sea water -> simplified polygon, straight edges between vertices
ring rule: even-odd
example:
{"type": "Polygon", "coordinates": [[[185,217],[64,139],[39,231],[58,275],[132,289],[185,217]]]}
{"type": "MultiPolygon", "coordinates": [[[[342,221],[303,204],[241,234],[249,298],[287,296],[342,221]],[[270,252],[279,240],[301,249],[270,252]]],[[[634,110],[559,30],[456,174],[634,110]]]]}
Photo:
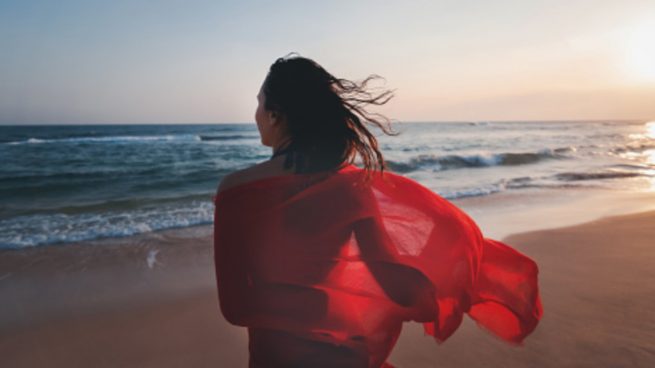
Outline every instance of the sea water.
{"type": "MultiPolygon", "coordinates": [[[[269,159],[272,149],[261,145],[258,132],[254,124],[168,125],[0,126],[0,248],[17,248],[111,237],[127,236],[152,231],[212,223],[213,207],[211,200],[222,177],[229,173],[269,159]]],[[[390,169],[420,182],[445,198],[452,199],[527,189],[560,190],[598,188],[644,191],[655,191],[655,122],[635,121],[575,121],[533,122],[470,122],[400,123],[392,124],[399,136],[386,136],[372,127],[390,169]]]]}

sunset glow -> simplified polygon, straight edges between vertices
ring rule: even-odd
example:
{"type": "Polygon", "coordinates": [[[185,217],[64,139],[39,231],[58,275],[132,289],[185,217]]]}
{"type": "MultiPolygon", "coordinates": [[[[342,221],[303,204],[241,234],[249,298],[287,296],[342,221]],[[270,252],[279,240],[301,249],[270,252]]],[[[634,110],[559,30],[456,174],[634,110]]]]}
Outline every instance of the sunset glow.
{"type": "Polygon", "coordinates": [[[627,29],[625,35],[625,62],[626,72],[634,79],[638,81],[650,83],[655,82],[655,19],[651,22],[637,25],[627,29]]]}

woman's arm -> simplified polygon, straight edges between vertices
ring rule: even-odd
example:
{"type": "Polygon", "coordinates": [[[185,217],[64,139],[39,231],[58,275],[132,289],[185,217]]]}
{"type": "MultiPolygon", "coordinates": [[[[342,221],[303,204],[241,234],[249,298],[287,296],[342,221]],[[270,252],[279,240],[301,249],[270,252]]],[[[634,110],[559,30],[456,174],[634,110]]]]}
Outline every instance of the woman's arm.
{"type": "Polygon", "coordinates": [[[251,224],[243,218],[244,214],[237,208],[225,203],[224,198],[216,201],[214,220],[214,259],[218,292],[220,309],[226,320],[232,324],[240,326],[280,329],[299,328],[324,315],[327,298],[323,291],[314,288],[285,284],[274,284],[253,282],[246,239],[246,235],[251,229],[251,224]]]}
{"type": "MultiPolygon", "coordinates": [[[[425,275],[415,268],[401,264],[400,255],[387,234],[380,217],[370,217],[357,221],[354,225],[354,231],[362,256],[375,279],[387,295],[395,302],[404,307],[411,307],[428,306],[428,311],[434,311],[435,296],[434,286],[425,275]]],[[[432,317],[431,312],[430,315],[428,319],[432,317]]]]}
{"type": "Polygon", "coordinates": [[[287,284],[253,284],[249,282],[249,274],[244,250],[239,243],[223,243],[219,235],[219,241],[215,246],[215,261],[220,308],[227,321],[238,326],[243,326],[276,329],[304,328],[308,324],[324,316],[327,303],[327,297],[324,292],[318,289],[287,284]]]}

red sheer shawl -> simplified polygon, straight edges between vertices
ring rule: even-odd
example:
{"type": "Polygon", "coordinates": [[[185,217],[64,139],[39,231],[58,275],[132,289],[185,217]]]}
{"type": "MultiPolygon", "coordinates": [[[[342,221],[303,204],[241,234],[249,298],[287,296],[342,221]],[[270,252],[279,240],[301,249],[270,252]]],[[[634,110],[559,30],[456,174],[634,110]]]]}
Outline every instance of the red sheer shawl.
{"type": "Polygon", "coordinates": [[[423,323],[425,332],[441,343],[454,333],[466,313],[481,326],[509,343],[521,345],[524,338],[534,330],[543,313],[538,287],[538,267],[534,261],[504,243],[484,237],[472,219],[453,204],[411,179],[391,173],[375,174],[370,182],[364,182],[365,171],[350,164],[336,172],[328,173],[279,176],[255,181],[224,190],[215,197],[214,252],[220,310],[227,321],[235,325],[283,331],[314,340],[361,348],[383,362],[398,337],[403,320],[423,323]]]}

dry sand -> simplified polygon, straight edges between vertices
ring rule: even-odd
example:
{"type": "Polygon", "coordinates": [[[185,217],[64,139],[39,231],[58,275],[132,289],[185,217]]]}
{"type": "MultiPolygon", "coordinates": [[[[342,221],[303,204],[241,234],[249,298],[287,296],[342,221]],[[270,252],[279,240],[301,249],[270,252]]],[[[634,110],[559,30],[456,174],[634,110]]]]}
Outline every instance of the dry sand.
{"type": "MultiPolygon", "coordinates": [[[[217,303],[211,245],[211,226],[155,233],[128,238],[0,252],[0,367],[247,367],[247,337],[245,329],[228,325],[220,315],[217,303]]],[[[423,333],[421,324],[407,323],[389,361],[400,367],[654,367],[655,361],[655,211],[602,218],[582,225],[515,234],[501,239],[536,260],[540,268],[540,283],[544,312],[543,320],[522,348],[510,346],[478,327],[467,316],[458,331],[441,346],[423,333]]]]}

